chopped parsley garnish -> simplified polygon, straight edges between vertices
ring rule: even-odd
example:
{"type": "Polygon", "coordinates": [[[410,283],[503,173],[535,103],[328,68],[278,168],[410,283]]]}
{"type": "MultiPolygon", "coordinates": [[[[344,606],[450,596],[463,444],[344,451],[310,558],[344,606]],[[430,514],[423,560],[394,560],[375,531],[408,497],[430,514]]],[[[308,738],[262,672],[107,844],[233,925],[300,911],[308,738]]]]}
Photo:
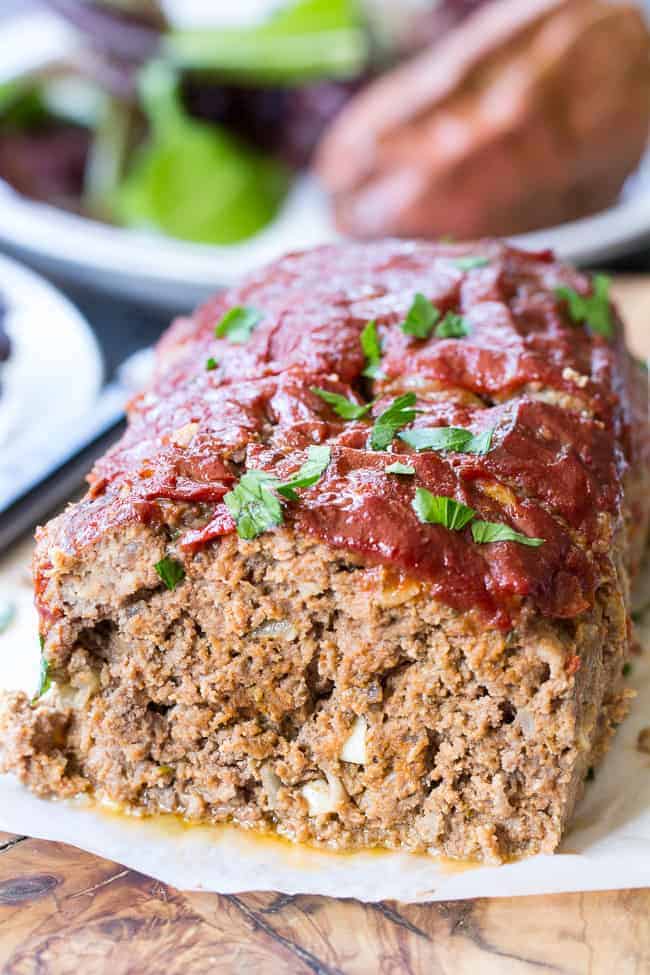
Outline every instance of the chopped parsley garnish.
{"type": "Polygon", "coordinates": [[[253,331],[263,318],[262,313],[255,308],[244,306],[235,306],[225,313],[215,329],[215,338],[227,338],[231,343],[242,344],[249,340],[253,331]]]}
{"type": "Polygon", "coordinates": [[[402,332],[420,339],[428,338],[440,317],[440,312],[422,293],[416,293],[405,319],[401,324],[402,332]]]}
{"type": "Polygon", "coordinates": [[[423,488],[417,488],[412,506],[419,520],[424,523],[438,524],[455,531],[461,530],[477,515],[475,510],[449,497],[435,495],[423,488]]]}
{"type": "Polygon", "coordinates": [[[13,621],[16,614],[16,610],[15,605],[11,602],[8,601],[0,603],[0,634],[6,631],[13,621]]]}
{"type": "Polygon", "coordinates": [[[311,387],[311,392],[317,395],[331,406],[336,414],[346,420],[355,420],[363,418],[371,409],[374,403],[364,404],[358,404],[340,394],[334,393],[319,387],[311,387]]]}
{"type": "Polygon", "coordinates": [[[252,539],[273,527],[280,525],[283,521],[282,509],[280,501],[270,488],[278,482],[273,476],[259,470],[251,469],[244,474],[235,488],[224,497],[224,501],[236,524],[239,537],[246,539],[252,539]]]}
{"type": "Polygon", "coordinates": [[[39,638],[41,649],[40,674],[38,688],[32,700],[32,705],[40,698],[51,688],[52,682],[49,670],[49,666],[48,662],[42,653],[44,644],[44,640],[41,635],[39,638]]]}
{"type": "Polygon", "coordinates": [[[381,363],[382,351],[381,344],[377,332],[375,320],[371,320],[365,326],[360,335],[360,344],[366,360],[366,364],[362,374],[363,376],[374,379],[381,378],[381,363]]]}
{"type": "Polygon", "coordinates": [[[400,475],[415,475],[415,468],[410,465],[398,461],[388,465],[385,469],[385,473],[400,475]]]}
{"type": "Polygon", "coordinates": [[[435,336],[439,338],[461,338],[469,335],[471,330],[462,316],[449,310],[435,328],[435,336]]]}
{"type": "Polygon", "coordinates": [[[454,264],[461,270],[466,271],[487,266],[490,262],[489,257],[474,255],[467,256],[454,259],[454,264]]]}
{"type": "Polygon", "coordinates": [[[311,445],[307,452],[308,459],[294,476],[288,481],[278,485],[277,490],[283,497],[294,501],[298,499],[295,488],[307,488],[318,482],[330,462],[332,452],[328,446],[311,445]]]}
{"type": "Polygon", "coordinates": [[[370,437],[370,445],[373,450],[384,450],[390,445],[398,430],[410,423],[415,419],[416,412],[413,408],[416,401],[416,394],[411,392],[397,397],[391,404],[376,420],[373,426],[370,437]]]}
{"type": "Polygon", "coordinates": [[[567,286],[560,286],[555,289],[555,294],[567,303],[570,317],[574,324],[587,324],[591,331],[606,338],[611,338],[614,333],[609,296],[610,278],[602,274],[596,274],[593,279],[593,293],[587,297],[581,295],[573,289],[567,286]]]}
{"type": "Polygon", "coordinates": [[[622,671],[622,675],[627,678],[632,672],[632,664],[628,661],[623,664],[622,671]]]}
{"type": "Polygon", "coordinates": [[[588,782],[594,781],[595,777],[595,771],[593,766],[590,766],[587,771],[585,778],[585,781],[588,782]]]}
{"type": "Polygon", "coordinates": [[[476,520],[472,524],[471,528],[474,541],[480,544],[505,541],[512,541],[535,548],[544,544],[544,539],[526,536],[513,530],[507,525],[480,520],[476,520]]]}
{"type": "Polygon", "coordinates": [[[268,473],[254,469],[247,471],[241,478],[237,486],[224,497],[224,501],[235,522],[239,536],[245,539],[252,539],[270,529],[283,524],[283,513],[281,503],[275,492],[290,500],[297,500],[296,488],[303,488],[311,486],[319,480],[329,463],[331,454],[330,447],[313,445],[308,448],[306,461],[293,478],[285,482],[268,473]]]}
{"type": "Polygon", "coordinates": [[[155,564],[154,568],[160,578],[168,589],[173,591],[178,584],[185,578],[185,571],[183,565],[178,561],[168,557],[165,557],[155,564]]]}
{"type": "MultiPolygon", "coordinates": [[[[461,315],[451,311],[447,311],[441,320],[439,309],[421,293],[417,293],[405,319],[401,324],[402,331],[421,339],[427,339],[433,332],[437,338],[460,338],[470,334],[470,329],[461,315]]],[[[484,261],[488,264],[487,259],[477,258],[468,258],[472,261],[484,261]]]]}
{"type": "Polygon", "coordinates": [[[471,430],[455,427],[439,427],[437,428],[422,428],[406,431],[399,434],[399,438],[419,452],[429,450],[476,454],[485,454],[490,450],[494,429],[487,430],[479,434],[473,434],[471,430]]]}
{"type": "Polygon", "coordinates": [[[210,357],[206,360],[205,367],[206,371],[214,371],[217,367],[217,362],[214,357],[210,357]]]}
{"type": "Polygon", "coordinates": [[[536,546],[544,544],[544,539],[531,538],[514,531],[508,526],[475,519],[477,514],[475,510],[449,497],[435,495],[423,488],[417,488],[412,506],[419,520],[424,523],[438,524],[455,531],[460,531],[471,522],[472,538],[477,543],[483,543],[503,541],[515,541],[523,545],[536,546]]]}

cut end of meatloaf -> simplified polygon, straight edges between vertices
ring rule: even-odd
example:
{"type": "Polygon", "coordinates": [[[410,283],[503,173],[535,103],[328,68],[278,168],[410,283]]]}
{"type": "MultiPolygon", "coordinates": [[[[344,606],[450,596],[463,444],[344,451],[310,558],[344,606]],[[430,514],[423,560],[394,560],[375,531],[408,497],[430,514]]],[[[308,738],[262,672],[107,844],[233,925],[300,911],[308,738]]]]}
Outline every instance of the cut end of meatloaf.
{"type": "Polygon", "coordinates": [[[550,253],[526,254],[495,242],[443,246],[390,241],[366,246],[347,244],[289,256],[175,324],[160,345],[158,374],[150,389],[132,403],[126,436],[95,466],[88,495],[38,532],[34,581],[50,689],[33,703],[23,693],[0,696],[0,769],[15,773],[40,795],[73,796],[83,792],[146,814],[172,813],[199,823],[228,821],[339,850],[383,846],[493,862],[557,848],[585,779],[627,709],[621,675],[630,647],[629,586],[646,539],[649,507],[647,397],[624,346],[616,310],[602,307],[604,285],[554,262],[550,253]],[[415,411],[398,430],[455,427],[489,445],[483,452],[416,449],[400,437],[374,450],[371,431],[407,392],[415,411]],[[252,468],[270,477],[273,518],[241,538],[227,497],[252,468]],[[483,543],[470,526],[422,521],[414,502],[417,489],[462,507],[507,537],[483,543]],[[415,297],[434,320],[418,335],[403,327],[415,297]],[[328,456],[316,477],[297,476],[314,445],[328,456]],[[220,333],[224,315],[234,308],[245,326],[234,339],[220,333]],[[368,362],[367,322],[374,321],[381,362],[368,362]],[[332,395],[347,403],[348,420],[330,406],[332,395]],[[280,497],[279,483],[298,485],[280,497]]]}
{"type": "Polygon", "coordinates": [[[626,613],[619,580],[613,575],[589,614],[560,626],[525,614],[510,631],[486,627],[480,615],[455,611],[430,598],[426,585],[380,566],[369,567],[310,538],[283,530],[248,542],[233,536],[184,560],[186,577],[170,592],[152,571],[162,552],[177,554],[166,533],[140,526],[102,541],[81,560],[64,559],[49,573],[46,596],[68,606],[67,616],[51,630],[48,651],[53,688],[35,708],[22,694],[6,699],[0,719],[4,763],[38,793],[70,796],[89,789],[96,797],[156,813],[175,813],[194,821],[226,821],[276,831],[295,840],[344,848],[375,846],[440,851],[449,856],[493,861],[556,848],[586,774],[624,709],[619,680],[627,649],[626,613]]]}

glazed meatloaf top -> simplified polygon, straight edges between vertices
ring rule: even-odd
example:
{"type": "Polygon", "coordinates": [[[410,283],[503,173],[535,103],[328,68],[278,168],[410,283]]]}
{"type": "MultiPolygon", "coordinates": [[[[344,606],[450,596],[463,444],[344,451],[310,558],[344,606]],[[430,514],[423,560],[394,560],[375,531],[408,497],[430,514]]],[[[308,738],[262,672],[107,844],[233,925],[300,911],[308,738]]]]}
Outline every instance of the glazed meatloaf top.
{"type": "MultiPolygon", "coordinates": [[[[493,241],[460,246],[388,241],[368,245],[342,244],[289,255],[208,302],[191,318],[179,319],[160,342],[156,377],[148,390],[131,404],[126,435],[92,470],[88,497],[58,521],[56,545],[77,553],[117,526],[137,521],[160,524],[187,555],[235,530],[247,537],[283,524],[368,561],[429,582],[433,597],[460,611],[475,611],[504,628],[523,610],[558,618],[573,618],[591,606],[605,559],[626,512],[621,495],[629,466],[646,464],[643,383],[624,347],[621,325],[607,295],[608,280],[586,276],[555,262],[550,252],[524,253],[493,241]],[[250,470],[266,472],[270,477],[241,479],[250,470]]],[[[36,563],[37,593],[46,580],[48,566],[44,545],[36,563]]],[[[45,629],[52,610],[41,605],[45,629]]]]}

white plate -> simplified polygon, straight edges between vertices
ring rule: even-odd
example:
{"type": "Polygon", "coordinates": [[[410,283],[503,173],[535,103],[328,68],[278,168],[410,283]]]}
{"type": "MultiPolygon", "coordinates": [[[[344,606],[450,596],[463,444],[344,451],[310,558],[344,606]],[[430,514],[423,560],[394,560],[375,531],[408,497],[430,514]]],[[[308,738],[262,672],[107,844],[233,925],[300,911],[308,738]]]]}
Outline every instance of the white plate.
{"type": "Polygon", "coordinates": [[[69,436],[70,432],[94,403],[102,383],[103,371],[101,356],[91,329],[77,310],[53,287],[37,275],[5,257],[0,257],[0,294],[8,309],[5,325],[12,342],[11,358],[1,371],[0,412],[0,498],[10,495],[22,469],[29,470],[31,460],[37,455],[45,457],[58,446],[62,434],[69,436]]]}
{"type": "MultiPolygon", "coordinates": [[[[240,245],[229,246],[196,245],[168,238],[108,226],[41,204],[30,202],[0,183],[0,240],[16,252],[49,271],[145,302],[175,309],[190,308],[219,287],[229,285],[251,269],[286,252],[337,238],[325,197],[312,180],[299,180],[278,219],[266,230],[240,245]]],[[[650,236],[650,154],[628,183],[617,205],[595,216],[513,238],[524,247],[552,247],[560,257],[581,264],[593,264],[621,253],[650,236]]],[[[70,55],[80,43],[76,35],[51,14],[25,15],[0,25],[0,82],[70,55]]]]}

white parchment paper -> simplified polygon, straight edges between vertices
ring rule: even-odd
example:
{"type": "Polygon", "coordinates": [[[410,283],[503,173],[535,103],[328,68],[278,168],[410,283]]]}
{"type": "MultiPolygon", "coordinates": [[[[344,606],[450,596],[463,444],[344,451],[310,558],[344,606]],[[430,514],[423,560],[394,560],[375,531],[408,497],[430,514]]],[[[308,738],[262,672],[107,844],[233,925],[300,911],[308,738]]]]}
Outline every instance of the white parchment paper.
{"type": "MultiPolygon", "coordinates": [[[[497,867],[465,867],[431,857],[379,852],[338,855],[265,839],[233,827],[187,827],[172,817],[151,819],[116,815],[85,802],[67,803],[36,799],[10,776],[0,776],[0,830],[70,843],[183,889],[197,889],[227,893],[272,890],[291,894],[306,893],[359,898],[368,901],[394,899],[406,902],[628,888],[650,886],[650,756],[636,748],[640,730],[650,725],[650,619],[649,614],[639,632],[645,652],[634,659],[628,684],[638,692],[630,715],[618,731],[615,742],[578,809],[560,853],[497,867]]],[[[16,620],[0,637],[0,688],[35,687],[38,664],[38,648],[27,566],[28,550],[0,573],[0,593],[16,602],[16,620]]]]}

